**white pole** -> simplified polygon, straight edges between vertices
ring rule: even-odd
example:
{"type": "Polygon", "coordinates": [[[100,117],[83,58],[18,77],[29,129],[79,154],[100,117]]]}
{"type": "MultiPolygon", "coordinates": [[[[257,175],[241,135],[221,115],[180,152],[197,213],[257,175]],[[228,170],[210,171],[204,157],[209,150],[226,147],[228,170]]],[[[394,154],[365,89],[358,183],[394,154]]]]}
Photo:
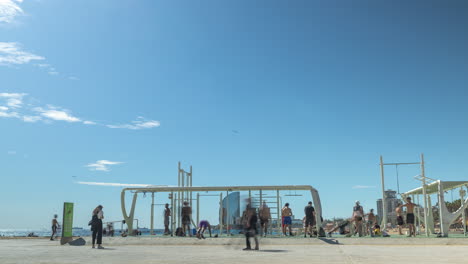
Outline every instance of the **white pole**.
{"type": "Polygon", "coordinates": [[[279,190],[277,190],[277,221],[278,231],[281,237],[283,234],[282,229],[282,225],[281,221],[282,217],[281,216],[281,212],[279,190]]]}
{"type": "Polygon", "coordinates": [[[197,220],[196,224],[198,225],[199,221],[199,209],[200,201],[199,203],[200,198],[200,194],[198,192],[197,194],[197,199],[196,197],[197,201],[197,220]]]}
{"type": "Polygon", "coordinates": [[[424,208],[424,217],[425,233],[427,237],[429,237],[428,218],[428,206],[426,188],[426,182],[424,164],[424,155],[425,154],[421,153],[421,169],[423,189],[424,208]]]}
{"type": "Polygon", "coordinates": [[[380,165],[381,175],[382,193],[382,230],[385,230],[387,226],[387,212],[385,186],[384,171],[384,167],[383,158],[381,154],[380,159],[380,165]]]}
{"type": "MultiPolygon", "coordinates": [[[[181,196],[181,191],[179,190],[177,195],[175,205],[176,203],[176,211],[177,215],[176,219],[177,221],[176,226],[179,227],[181,226],[180,217],[181,211],[180,213],[180,208],[181,200],[180,202],[181,196]]],[[[181,164],[179,160],[178,165],[178,187],[181,187],[181,164]]]]}
{"type": "Polygon", "coordinates": [[[175,201],[174,196],[177,195],[173,193],[175,192],[171,192],[171,218],[170,216],[171,224],[171,234],[174,235],[175,220],[174,215],[175,211],[174,207],[175,209],[174,203],[175,205],[175,201]]]}
{"type": "Polygon", "coordinates": [[[150,234],[153,235],[154,235],[154,192],[152,192],[152,196],[151,213],[151,221],[150,234]]]}
{"type": "MultiPolygon", "coordinates": [[[[190,166],[190,182],[189,187],[192,187],[192,174],[193,176],[192,171],[192,166],[190,166]]],[[[192,195],[192,191],[190,191],[190,205],[192,208],[192,197],[193,199],[192,195]]],[[[198,221],[197,224],[198,226],[198,221]]]]}
{"type": "Polygon", "coordinates": [[[223,213],[224,209],[223,205],[222,201],[223,203],[222,191],[220,194],[220,213],[219,230],[219,236],[223,235],[222,234],[223,226],[223,213]]]}
{"type": "MultiPolygon", "coordinates": [[[[466,210],[465,208],[462,212],[462,224],[464,236],[466,236],[466,229],[465,210],[466,210]]],[[[460,187],[460,192],[461,208],[465,207],[464,206],[464,200],[465,190],[464,192],[463,187],[460,187]]]]}
{"type": "Polygon", "coordinates": [[[226,232],[228,236],[230,233],[230,220],[229,203],[229,191],[226,191],[227,194],[226,199],[226,232]]]}

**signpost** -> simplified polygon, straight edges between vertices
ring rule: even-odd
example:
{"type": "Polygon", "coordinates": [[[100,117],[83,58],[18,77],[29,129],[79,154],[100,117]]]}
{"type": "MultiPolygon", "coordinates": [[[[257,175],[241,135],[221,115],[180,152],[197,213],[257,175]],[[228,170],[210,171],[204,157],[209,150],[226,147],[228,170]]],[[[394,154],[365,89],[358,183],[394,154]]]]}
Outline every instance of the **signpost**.
{"type": "Polygon", "coordinates": [[[73,229],[73,214],[74,204],[72,203],[66,202],[64,204],[63,215],[62,232],[61,241],[60,241],[62,246],[63,245],[73,240],[72,227],[73,229]]]}

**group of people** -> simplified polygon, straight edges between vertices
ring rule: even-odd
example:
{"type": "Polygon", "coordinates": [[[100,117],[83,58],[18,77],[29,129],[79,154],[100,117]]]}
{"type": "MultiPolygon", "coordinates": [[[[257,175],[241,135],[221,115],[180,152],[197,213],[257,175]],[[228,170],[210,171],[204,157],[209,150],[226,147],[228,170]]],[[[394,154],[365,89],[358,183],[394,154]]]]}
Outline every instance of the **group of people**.
{"type": "MultiPolygon", "coordinates": [[[[357,235],[362,236],[368,234],[371,236],[387,236],[377,223],[377,218],[372,208],[368,214],[364,214],[364,210],[359,201],[356,201],[351,218],[344,221],[328,232],[329,237],[334,232],[338,230],[340,234],[357,235]],[[353,227],[350,232],[346,231],[346,227],[350,225],[353,227]]],[[[246,250],[252,250],[250,239],[253,238],[255,242],[255,250],[259,249],[257,224],[260,222],[261,232],[261,236],[266,236],[269,222],[271,218],[271,214],[270,209],[264,200],[262,204],[258,210],[251,205],[251,200],[247,198],[246,208],[243,213],[242,222],[246,239],[246,250]]],[[[103,212],[103,206],[99,205],[92,211],[92,218],[89,223],[92,231],[92,248],[103,249],[102,242],[104,213],[103,212]]],[[[414,209],[417,205],[411,202],[411,197],[406,197],[406,204],[401,204],[396,208],[397,220],[400,235],[403,235],[402,228],[404,224],[403,212],[402,207],[407,207],[406,218],[406,222],[409,228],[409,236],[416,236],[414,224],[414,209]]],[[[187,232],[190,237],[192,237],[190,226],[192,221],[192,209],[188,202],[184,202],[181,211],[182,227],[176,231],[176,236],[186,236],[187,232]]],[[[311,238],[314,235],[313,228],[316,224],[316,219],[315,210],[310,201],[304,209],[304,216],[303,220],[304,228],[304,238],[309,234],[311,238]]],[[[286,237],[289,230],[289,236],[293,236],[292,229],[292,221],[293,213],[287,202],[281,210],[282,220],[282,232],[286,237]]],[[[212,237],[211,226],[208,220],[201,220],[198,224],[197,230],[195,236],[200,239],[205,239],[204,234],[207,229],[211,238],[212,237]]],[[[172,213],[169,204],[165,204],[164,213],[164,235],[170,235],[169,224],[172,213]]],[[[57,230],[60,226],[57,220],[57,215],[54,215],[52,222],[52,234],[49,240],[54,240],[57,230]]]]}
{"type": "MultiPolygon", "coordinates": [[[[377,217],[374,213],[374,209],[371,209],[369,213],[365,215],[364,210],[359,201],[356,201],[353,208],[352,217],[336,225],[333,229],[328,232],[328,236],[337,231],[343,235],[353,236],[358,235],[361,237],[366,235],[375,236],[389,236],[380,226],[377,221],[377,217]],[[345,230],[347,226],[351,227],[349,231],[345,230]]],[[[408,237],[416,236],[415,226],[414,225],[415,222],[414,209],[417,205],[411,202],[411,197],[406,197],[406,204],[398,204],[395,210],[397,217],[397,222],[399,234],[403,236],[402,229],[405,223],[403,215],[403,207],[407,207],[406,216],[406,223],[408,226],[409,232],[408,237]]]]}

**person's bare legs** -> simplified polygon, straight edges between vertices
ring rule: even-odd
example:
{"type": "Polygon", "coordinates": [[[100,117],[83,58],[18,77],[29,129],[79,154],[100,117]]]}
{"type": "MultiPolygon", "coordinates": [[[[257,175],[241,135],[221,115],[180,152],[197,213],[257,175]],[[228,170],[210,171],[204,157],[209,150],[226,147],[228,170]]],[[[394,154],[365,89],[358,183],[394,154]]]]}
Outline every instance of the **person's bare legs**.
{"type": "Polygon", "coordinates": [[[415,234],[415,228],[414,224],[409,224],[410,230],[410,237],[412,234],[415,238],[416,235],[415,234]]]}

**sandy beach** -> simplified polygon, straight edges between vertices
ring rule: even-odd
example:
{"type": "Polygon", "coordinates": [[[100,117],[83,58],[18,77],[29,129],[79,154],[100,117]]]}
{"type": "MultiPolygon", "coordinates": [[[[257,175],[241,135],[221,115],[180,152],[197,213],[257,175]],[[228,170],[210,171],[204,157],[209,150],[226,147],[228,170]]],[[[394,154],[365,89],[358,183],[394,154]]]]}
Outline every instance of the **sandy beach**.
{"type": "Polygon", "coordinates": [[[400,262],[423,263],[466,263],[466,248],[468,244],[467,239],[445,239],[423,238],[403,239],[399,238],[377,239],[365,238],[359,239],[353,238],[331,239],[267,238],[261,239],[261,247],[259,251],[242,251],[245,241],[241,237],[231,238],[215,238],[203,240],[180,238],[116,238],[105,238],[103,242],[105,250],[91,249],[88,237],[86,246],[60,246],[59,241],[50,241],[46,239],[0,239],[1,264],[20,263],[167,263],[241,263],[245,262],[264,263],[284,263],[285,259],[290,263],[395,263],[400,262]]]}

